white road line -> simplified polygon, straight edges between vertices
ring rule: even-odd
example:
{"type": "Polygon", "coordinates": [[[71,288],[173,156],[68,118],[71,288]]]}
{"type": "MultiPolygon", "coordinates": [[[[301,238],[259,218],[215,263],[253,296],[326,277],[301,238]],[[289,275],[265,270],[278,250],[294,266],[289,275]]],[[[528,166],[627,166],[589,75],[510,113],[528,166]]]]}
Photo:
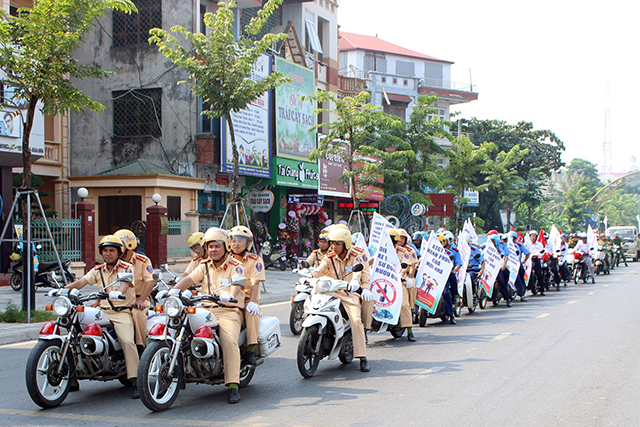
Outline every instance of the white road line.
{"type": "Polygon", "coordinates": [[[596,292],[590,291],[592,292],[588,292],[587,295],[592,295],[596,292]]]}
{"type": "Polygon", "coordinates": [[[269,307],[283,305],[288,304],[286,305],[291,305],[291,301],[284,301],[282,302],[273,303],[265,304],[261,304],[261,307],[269,307]]]}
{"type": "Polygon", "coordinates": [[[615,278],[614,281],[620,281],[620,278],[615,278]]]}
{"type": "Polygon", "coordinates": [[[574,304],[578,302],[577,300],[575,300],[567,302],[567,306],[568,305],[574,304]]]}
{"type": "Polygon", "coordinates": [[[33,348],[38,341],[39,340],[32,340],[30,341],[8,344],[0,346],[0,349],[7,349],[11,348],[16,349],[16,348],[23,349],[28,349],[33,348]]]}
{"type": "Polygon", "coordinates": [[[604,285],[601,287],[605,288],[609,286],[608,283],[607,285],[604,285]]]}
{"type": "Polygon", "coordinates": [[[551,315],[551,313],[545,313],[541,314],[538,316],[536,317],[539,318],[545,318],[551,315]]]}
{"type": "Polygon", "coordinates": [[[513,334],[511,333],[503,333],[493,338],[495,340],[502,340],[507,337],[513,334]]]}

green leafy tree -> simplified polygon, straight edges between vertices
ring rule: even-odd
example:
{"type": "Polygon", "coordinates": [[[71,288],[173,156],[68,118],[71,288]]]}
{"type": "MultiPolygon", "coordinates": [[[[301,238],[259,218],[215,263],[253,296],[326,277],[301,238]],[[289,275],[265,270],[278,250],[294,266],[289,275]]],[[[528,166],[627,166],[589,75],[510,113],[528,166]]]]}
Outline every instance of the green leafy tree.
{"type": "Polygon", "coordinates": [[[411,198],[412,203],[422,203],[428,206],[432,205],[431,200],[424,193],[425,186],[438,187],[441,183],[436,171],[435,159],[439,155],[444,155],[445,151],[436,143],[436,138],[445,138],[450,137],[439,118],[428,118],[436,112],[431,105],[438,101],[436,96],[420,95],[408,121],[399,120],[386,129],[381,129],[380,136],[372,144],[384,159],[378,171],[384,175],[384,186],[385,194],[392,194],[403,193],[411,198]]]}
{"type": "Polygon", "coordinates": [[[549,180],[539,168],[531,169],[526,179],[521,181],[516,204],[519,211],[525,214],[527,219],[525,224],[525,228],[530,230],[539,228],[539,224],[536,223],[534,213],[538,206],[542,205],[548,198],[548,186],[549,180]]]}
{"type": "Polygon", "coordinates": [[[130,0],[37,0],[32,7],[19,9],[18,16],[11,16],[5,11],[0,9],[0,68],[5,73],[0,81],[13,95],[5,98],[1,106],[17,108],[16,115],[20,117],[23,127],[22,147],[23,153],[23,188],[31,187],[31,158],[30,137],[37,107],[46,115],[55,115],[70,111],[78,113],[85,109],[99,111],[105,109],[102,105],[72,86],[71,79],[102,78],[110,73],[94,66],[84,64],[73,58],[72,54],[85,39],[86,34],[92,29],[95,19],[104,16],[107,10],[116,10],[128,13],[137,12],[135,5],[130,0]],[[22,102],[26,102],[26,112],[22,108],[22,102]]]}
{"type": "Polygon", "coordinates": [[[336,119],[328,123],[317,124],[312,130],[323,128],[327,133],[320,143],[317,149],[312,152],[309,158],[314,161],[328,153],[341,154],[347,149],[351,155],[347,159],[347,168],[339,180],[343,181],[348,180],[351,187],[354,209],[358,209],[358,201],[362,197],[356,193],[356,176],[361,184],[375,183],[375,177],[380,177],[379,164],[364,160],[361,156],[374,156],[380,158],[384,156],[385,152],[374,147],[373,145],[380,129],[386,129],[393,126],[400,126],[400,121],[396,118],[383,113],[379,108],[368,103],[369,92],[362,92],[354,97],[339,98],[336,94],[324,91],[318,91],[317,93],[302,97],[306,100],[316,101],[319,105],[328,105],[328,107],[320,107],[315,110],[316,114],[327,113],[334,115],[336,119]]]}
{"type": "Polygon", "coordinates": [[[513,208],[521,191],[520,188],[523,180],[518,174],[518,169],[521,165],[524,157],[528,154],[528,149],[521,149],[517,144],[507,152],[503,151],[499,152],[494,160],[490,160],[486,166],[486,170],[482,172],[486,175],[485,180],[487,187],[494,189],[498,196],[498,200],[507,212],[507,224],[509,220],[513,208]]]}
{"type": "Polygon", "coordinates": [[[229,129],[234,169],[231,182],[231,203],[237,203],[239,191],[238,167],[239,159],[231,113],[241,111],[266,91],[271,90],[291,80],[279,72],[275,72],[261,80],[255,81],[250,78],[257,59],[271,48],[273,44],[286,38],[286,34],[267,33],[258,39],[258,35],[269,18],[284,0],[268,0],[243,30],[242,35],[236,40],[234,33],[235,9],[238,4],[233,0],[226,2],[219,2],[216,13],[205,13],[203,22],[210,31],[208,36],[202,33],[193,33],[181,26],[173,26],[170,31],[186,39],[186,45],[182,44],[176,37],[165,30],[157,28],[151,30],[150,43],[157,45],[161,53],[175,64],[187,71],[190,79],[177,84],[188,83],[193,93],[209,106],[202,114],[210,118],[225,117],[229,129]]]}

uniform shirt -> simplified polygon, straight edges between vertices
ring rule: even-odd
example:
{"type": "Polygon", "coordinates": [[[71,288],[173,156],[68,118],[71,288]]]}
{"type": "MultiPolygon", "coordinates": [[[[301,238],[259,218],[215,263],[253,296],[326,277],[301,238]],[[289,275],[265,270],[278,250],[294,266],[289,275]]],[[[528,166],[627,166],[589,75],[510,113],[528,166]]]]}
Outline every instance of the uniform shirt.
{"type": "Polygon", "coordinates": [[[329,249],[324,253],[319,249],[314,249],[307,259],[307,261],[310,265],[312,267],[317,267],[325,256],[329,253],[329,249]]]}
{"type": "Polygon", "coordinates": [[[520,257],[520,259],[522,259],[522,255],[526,255],[525,256],[531,253],[530,251],[525,244],[522,243],[517,241],[514,241],[514,245],[516,246],[517,253],[520,257]]]}
{"type": "Polygon", "coordinates": [[[358,280],[361,288],[365,289],[369,289],[370,281],[370,268],[366,260],[363,249],[353,245],[349,250],[344,260],[341,260],[334,251],[330,251],[326,257],[324,257],[317,269],[311,274],[316,278],[324,276],[328,276],[336,279],[349,281],[354,279],[358,280]],[[354,266],[357,264],[363,264],[363,270],[359,272],[348,274],[345,268],[354,266]]]}
{"type": "MultiPolygon", "coordinates": [[[[412,263],[409,253],[405,247],[396,246],[396,253],[400,262],[400,264],[405,263],[411,265],[412,263]]],[[[409,273],[405,272],[402,276],[403,280],[407,278],[409,273]]]]}
{"type": "Polygon", "coordinates": [[[527,243],[527,246],[531,254],[532,258],[539,258],[544,250],[543,244],[537,241],[535,243],[531,243],[530,239],[527,243]]]}
{"type": "MultiPolygon", "coordinates": [[[[227,257],[219,267],[216,267],[211,259],[203,260],[198,266],[188,277],[191,278],[196,285],[202,284],[202,292],[205,294],[212,294],[217,290],[229,283],[232,277],[245,277],[244,265],[230,254],[227,257]],[[227,284],[221,284],[221,280],[228,280],[227,284]]],[[[240,293],[238,296],[238,303],[224,303],[225,306],[244,308],[244,299],[240,293]]],[[[231,293],[231,288],[226,288],[218,294],[227,293],[231,293]]],[[[210,302],[204,302],[203,306],[215,306],[215,304],[210,302]]]]}
{"type": "Polygon", "coordinates": [[[456,248],[452,246],[449,249],[445,248],[445,252],[449,258],[450,258],[453,263],[453,268],[454,268],[459,265],[462,265],[462,262],[460,254],[457,248],[456,248]]]}
{"type": "Polygon", "coordinates": [[[188,275],[198,266],[203,259],[198,255],[194,255],[196,256],[193,256],[191,261],[188,265],[183,274],[188,275]]]}
{"type": "Polygon", "coordinates": [[[247,285],[244,289],[245,293],[245,303],[250,300],[252,286],[260,286],[260,282],[266,280],[264,265],[264,263],[261,256],[246,251],[241,261],[244,267],[245,275],[247,279],[247,285]]]}
{"type": "MultiPolygon", "coordinates": [[[[133,265],[119,259],[117,263],[113,268],[111,272],[109,272],[107,264],[103,263],[96,266],[83,276],[87,281],[90,286],[96,284],[101,292],[118,278],[118,273],[133,273],[133,265]]],[[[135,301],[135,291],[134,286],[129,286],[123,295],[127,298],[124,300],[115,300],[110,302],[115,306],[131,306],[135,301]]],[[[119,283],[105,290],[107,292],[116,291],[120,289],[121,284],[119,283]]],[[[103,300],[100,304],[101,308],[106,309],[110,308],[109,301],[103,300]]]]}
{"type": "Polygon", "coordinates": [[[558,254],[558,259],[559,263],[561,263],[565,261],[567,254],[568,250],[568,246],[566,242],[562,242],[559,250],[561,251],[558,254]]]}
{"type": "Polygon", "coordinates": [[[589,253],[589,247],[586,242],[584,242],[581,240],[579,240],[577,244],[576,244],[574,248],[574,252],[580,252],[586,255],[590,254],[589,253]]]}
{"type": "Polygon", "coordinates": [[[134,252],[130,262],[133,267],[135,295],[139,296],[143,293],[146,283],[153,280],[153,268],[150,259],[144,255],[134,252]]]}
{"type": "Polygon", "coordinates": [[[407,251],[409,256],[410,264],[414,265],[419,263],[417,251],[411,246],[404,246],[404,248],[408,250],[407,251]]]}
{"type": "Polygon", "coordinates": [[[508,256],[510,253],[507,244],[501,242],[497,244],[496,243],[496,248],[500,254],[501,257],[504,258],[508,256]]]}
{"type": "Polygon", "coordinates": [[[484,260],[484,255],[482,249],[472,245],[468,245],[470,246],[470,256],[468,264],[468,269],[474,271],[480,271],[480,266],[484,260]],[[479,254],[479,257],[474,257],[479,254]]]}

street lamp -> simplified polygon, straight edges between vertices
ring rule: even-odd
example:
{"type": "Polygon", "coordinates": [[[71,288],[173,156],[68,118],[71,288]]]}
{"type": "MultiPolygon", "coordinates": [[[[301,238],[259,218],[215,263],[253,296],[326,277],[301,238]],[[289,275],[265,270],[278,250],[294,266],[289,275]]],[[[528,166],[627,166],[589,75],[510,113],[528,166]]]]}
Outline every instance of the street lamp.
{"type": "Polygon", "coordinates": [[[77,195],[83,200],[87,197],[88,197],[89,192],[88,191],[85,187],[82,187],[77,190],[77,195]]]}
{"type": "Polygon", "coordinates": [[[159,202],[160,202],[162,198],[160,194],[156,193],[152,195],[152,200],[157,206],[159,202]]]}

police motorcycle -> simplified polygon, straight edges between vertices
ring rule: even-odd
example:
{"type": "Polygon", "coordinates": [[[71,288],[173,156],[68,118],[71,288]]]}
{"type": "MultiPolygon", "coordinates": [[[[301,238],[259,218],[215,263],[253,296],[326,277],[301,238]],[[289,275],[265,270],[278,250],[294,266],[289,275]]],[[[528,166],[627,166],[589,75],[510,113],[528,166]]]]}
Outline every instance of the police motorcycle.
{"type": "MultiPolygon", "coordinates": [[[[141,401],[149,409],[156,412],[168,409],[177,399],[179,391],[186,388],[186,383],[224,384],[224,371],[222,349],[218,331],[218,322],[215,315],[201,306],[202,301],[220,302],[220,296],[216,293],[210,295],[202,294],[196,295],[190,290],[180,291],[176,289],[171,289],[166,299],[162,298],[163,304],[155,310],[163,313],[162,320],[155,323],[148,333],[147,346],[140,360],[138,371],[138,385],[141,401]]],[[[260,318],[260,325],[255,366],[241,362],[239,388],[246,387],[252,379],[256,368],[281,345],[280,325],[277,317],[265,316],[260,318]]],[[[245,286],[247,278],[235,276],[228,284],[219,288],[217,292],[232,286],[245,286]]],[[[241,353],[246,352],[246,329],[243,328],[238,339],[241,353]]],[[[234,298],[229,302],[238,302],[234,298]]]]}
{"type": "Polygon", "coordinates": [[[303,329],[302,324],[305,317],[304,305],[306,301],[311,294],[313,290],[311,279],[311,272],[313,271],[307,261],[302,261],[301,263],[302,269],[294,269],[294,273],[298,274],[299,278],[294,288],[295,294],[292,298],[292,304],[289,319],[290,331],[295,335],[300,335],[303,329]]]}
{"type": "MultiPolygon", "coordinates": [[[[37,264],[37,270],[35,276],[35,288],[47,288],[58,289],[62,288],[65,284],[63,275],[65,276],[68,284],[75,281],[76,277],[70,266],[72,260],[61,260],[62,271],[57,261],[49,262],[38,262],[37,250],[42,249],[41,245],[34,246],[34,264],[37,264]]],[[[10,257],[14,262],[11,268],[12,272],[10,279],[11,288],[15,291],[22,291],[23,262],[22,255],[22,251],[19,245],[16,244],[10,257]]]]}
{"type": "MultiPolygon", "coordinates": [[[[78,289],[61,289],[52,304],[46,306],[47,311],[53,311],[60,317],[54,322],[45,323],[40,332],[38,343],[31,351],[26,364],[26,386],[31,399],[42,408],[50,408],[60,405],[68,395],[73,380],[90,380],[107,381],[116,379],[124,385],[130,385],[127,375],[123,351],[113,326],[106,314],[99,308],[82,305],[86,302],[108,299],[110,294],[105,290],[113,286],[118,286],[123,282],[131,283],[134,276],[130,273],[118,273],[118,279],[106,287],[103,292],[95,292],[83,297],[78,289]]],[[[115,310],[130,310],[131,307],[111,307],[115,310]]],[[[127,298],[121,294],[120,299],[127,298]]]]}
{"type": "MultiPolygon", "coordinates": [[[[305,318],[303,324],[303,331],[297,349],[297,364],[300,374],[306,378],[312,377],[315,373],[321,359],[325,357],[332,359],[338,358],[344,364],[350,364],[354,357],[354,352],[351,325],[339,298],[332,296],[334,292],[342,290],[350,290],[349,282],[342,280],[337,280],[327,276],[310,279],[313,287],[313,294],[305,301],[304,308],[305,318]]],[[[363,264],[357,264],[347,271],[347,275],[364,270],[363,264]]],[[[362,288],[357,290],[361,292],[362,288]]]]}

